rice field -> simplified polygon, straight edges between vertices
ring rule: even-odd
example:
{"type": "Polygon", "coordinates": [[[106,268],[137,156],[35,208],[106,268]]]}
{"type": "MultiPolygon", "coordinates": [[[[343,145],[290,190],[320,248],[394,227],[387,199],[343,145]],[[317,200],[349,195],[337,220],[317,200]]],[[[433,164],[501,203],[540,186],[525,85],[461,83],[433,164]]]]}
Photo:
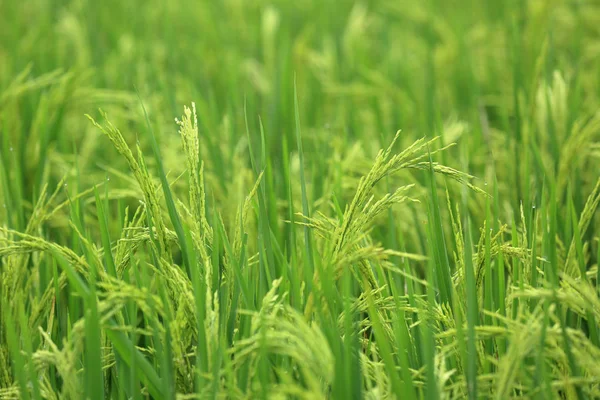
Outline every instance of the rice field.
{"type": "Polygon", "coordinates": [[[596,399],[600,394],[600,5],[594,0],[298,0],[128,1],[54,0],[0,1],[0,399],[596,399]]]}

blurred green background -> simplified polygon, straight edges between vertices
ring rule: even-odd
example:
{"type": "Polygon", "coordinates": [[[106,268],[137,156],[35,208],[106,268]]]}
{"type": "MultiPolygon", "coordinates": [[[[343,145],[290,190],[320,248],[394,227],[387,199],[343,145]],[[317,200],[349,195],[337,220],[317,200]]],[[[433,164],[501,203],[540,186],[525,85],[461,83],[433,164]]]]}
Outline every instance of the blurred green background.
{"type": "Polygon", "coordinates": [[[443,160],[483,179],[489,166],[494,166],[508,207],[514,210],[522,199],[532,203],[537,192],[524,199],[527,186],[542,188],[532,180],[572,178],[579,207],[594,174],[581,174],[597,167],[598,148],[584,148],[580,154],[563,154],[575,125],[587,122],[598,109],[600,68],[600,5],[591,1],[250,1],[87,1],[1,1],[0,6],[0,121],[3,160],[16,159],[20,168],[9,170],[25,199],[30,199],[45,179],[56,179],[68,170],[76,152],[83,177],[91,183],[105,174],[100,165],[115,165],[108,144],[82,115],[102,107],[132,142],[144,126],[134,89],[138,90],[149,111],[170,169],[180,170],[174,117],[181,114],[182,106],[195,100],[201,125],[203,158],[225,192],[237,169],[235,160],[245,139],[244,106],[254,132],[258,131],[258,116],[262,119],[274,165],[280,167],[283,142],[293,143],[293,81],[297,80],[300,114],[307,141],[306,149],[316,185],[335,149],[357,141],[367,155],[386,144],[399,128],[405,145],[417,137],[442,135],[444,142],[458,141],[462,144],[443,160]],[[524,176],[528,162],[538,176],[524,176]]]}

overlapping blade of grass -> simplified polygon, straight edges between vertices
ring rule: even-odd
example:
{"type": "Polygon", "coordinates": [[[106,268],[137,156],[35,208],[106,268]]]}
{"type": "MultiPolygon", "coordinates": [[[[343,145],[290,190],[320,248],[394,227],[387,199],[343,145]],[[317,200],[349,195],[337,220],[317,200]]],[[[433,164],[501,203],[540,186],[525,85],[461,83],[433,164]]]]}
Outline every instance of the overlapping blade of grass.
{"type": "MultiPolygon", "coordinates": [[[[126,363],[131,366],[134,358],[136,365],[140,367],[142,380],[148,385],[148,390],[153,396],[164,397],[164,389],[160,379],[152,366],[142,354],[136,349],[134,345],[126,336],[126,335],[118,330],[118,323],[113,320],[109,320],[108,323],[109,328],[105,330],[108,337],[115,349],[126,363]],[[111,331],[111,327],[117,329],[111,331]]],[[[58,251],[53,250],[52,255],[57,261],[61,268],[66,274],[70,282],[80,297],[86,299],[93,299],[95,302],[95,296],[92,298],[93,292],[77,273],[76,271],[63,256],[58,251]]],[[[99,348],[95,348],[94,351],[99,351],[99,348]]]]}
{"type": "Polygon", "coordinates": [[[102,356],[102,334],[98,308],[96,289],[96,272],[94,268],[90,271],[89,290],[89,294],[85,301],[85,356],[85,363],[86,397],[95,400],[99,400],[104,399],[104,380],[102,356]]]}
{"type": "MultiPolygon", "coordinates": [[[[420,323],[418,333],[421,337],[422,361],[426,376],[425,380],[424,397],[431,400],[438,399],[440,395],[438,385],[438,379],[435,368],[436,347],[434,338],[433,325],[435,323],[430,316],[425,316],[420,319],[420,323]]],[[[429,307],[435,307],[436,301],[436,288],[434,284],[429,284],[426,289],[427,293],[427,303],[429,307]]],[[[428,260],[428,266],[427,273],[428,281],[435,282],[435,270],[433,257],[428,260]]],[[[434,240],[430,231],[428,239],[434,240]]]]}
{"type": "Polygon", "coordinates": [[[466,366],[467,388],[468,395],[470,399],[476,399],[478,391],[477,386],[477,380],[479,365],[479,361],[475,331],[476,327],[479,322],[479,310],[477,300],[477,289],[472,259],[472,239],[470,227],[470,223],[467,219],[465,237],[465,272],[466,292],[467,334],[467,355],[466,366]]]}
{"type": "Polygon", "coordinates": [[[112,252],[112,248],[108,228],[108,217],[106,213],[106,206],[101,200],[97,190],[95,187],[95,199],[97,215],[101,236],[104,253],[105,266],[107,273],[111,275],[113,278],[117,278],[117,273],[112,252]]]}
{"type": "MultiPolygon", "coordinates": [[[[181,247],[181,252],[184,265],[189,275],[191,274],[190,270],[192,267],[189,261],[189,251],[185,237],[184,229],[177,209],[175,203],[173,195],[171,191],[162,159],[159,146],[146,109],[140,97],[140,102],[143,110],[147,128],[147,133],[153,153],[155,159],[157,164],[159,176],[161,183],[168,212],[178,238],[178,242],[181,247]]],[[[190,173],[194,173],[197,171],[190,171],[190,173]]]]}
{"type": "MultiPolygon", "coordinates": [[[[584,282],[589,282],[588,279],[584,253],[582,241],[578,223],[576,223],[577,219],[576,213],[573,202],[570,196],[568,203],[570,209],[569,218],[572,222],[573,228],[573,240],[574,240],[577,257],[577,261],[579,268],[581,279],[584,282]]],[[[598,324],[593,314],[588,309],[586,313],[591,342],[600,347],[598,332],[598,324]]]]}
{"type": "MultiPolygon", "coordinates": [[[[268,199],[266,194],[268,189],[268,184],[265,176],[260,180],[259,189],[257,194],[258,200],[258,221],[260,234],[259,239],[259,253],[261,266],[259,280],[259,284],[262,288],[258,296],[262,298],[268,289],[268,285],[277,277],[273,248],[271,242],[271,231],[269,215],[267,211],[268,205],[267,203],[268,199]]],[[[261,137],[261,148],[260,161],[261,165],[259,166],[253,150],[248,123],[248,118],[246,114],[245,118],[246,126],[246,133],[249,145],[251,162],[257,178],[270,170],[266,164],[265,136],[262,121],[259,119],[261,137]]]]}
{"type": "Polygon", "coordinates": [[[367,299],[369,307],[369,314],[374,332],[375,338],[379,348],[380,354],[378,355],[382,358],[391,381],[392,389],[395,394],[398,398],[410,395],[412,388],[409,386],[410,382],[404,382],[396,372],[396,363],[390,344],[390,339],[387,335],[382,322],[379,317],[379,315],[375,308],[374,302],[371,293],[367,293],[367,299]]]}
{"type": "MultiPolygon", "coordinates": [[[[497,268],[497,301],[498,311],[501,316],[507,316],[506,292],[507,294],[507,282],[505,258],[502,252],[500,252],[497,259],[496,270],[497,268]]],[[[493,215],[497,216],[494,220],[493,227],[494,231],[500,232],[499,220],[498,219],[500,212],[497,177],[494,175],[494,212],[493,215]]],[[[502,357],[506,352],[506,340],[502,338],[497,339],[498,357],[502,357]]],[[[504,234],[500,234],[500,239],[503,243],[504,234]]],[[[496,322],[502,324],[501,320],[496,322]]]]}
{"type": "Polygon", "coordinates": [[[439,291],[440,303],[452,304],[452,286],[450,278],[452,272],[450,266],[441,217],[437,189],[436,178],[434,174],[433,165],[430,154],[430,168],[428,176],[429,184],[430,201],[429,205],[432,225],[432,248],[435,259],[435,276],[437,280],[437,288],[439,291]]]}
{"type": "MultiPolygon", "coordinates": [[[[335,381],[332,387],[332,393],[337,396],[348,398],[357,399],[362,398],[363,393],[362,376],[362,369],[360,361],[360,349],[359,333],[357,328],[358,322],[358,317],[357,313],[353,311],[351,302],[353,289],[353,283],[351,275],[348,271],[342,278],[342,285],[344,323],[343,346],[344,350],[341,362],[336,359],[335,381]],[[349,386],[348,382],[353,382],[349,386]]],[[[409,373],[408,368],[401,372],[409,373]]]]}
{"type": "MultiPolygon", "coordinates": [[[[26,372],[26,361],[24,356],[21,352],[21,346],[18,335],[17,326],[11,313],[6,311],[2,313],[4,325],[4,332],[8,346],[8,348],[11,352],[12,370],[17,382],[19,386],[19,396],[24,399],[30,399],[29,387],[28,383],[29,379],[26,372]]],[[[3,309],[6,310],[9,308],[7,304],[3,304],[3,309]]]]}
{"type": "MultiPolygon", "coordinates": [[[[305,167],[301,128],[296,81],[294,79],[294,105],[295,127],[297,148],[300,166],[300,179],[302,206],[302,212],[306,217],[310,218],[311,214],[309,203],[304,169],[305,167]]],[[[313,275],[315,272],[315,263],[314,246],[312,232],[307,225],[304,229],[305,252],[303,269],[305,280],[305,292],[304,294],[307,304],[305,308],[309,316],[312,306],[310,302],[312,298],[313,275]]]]}

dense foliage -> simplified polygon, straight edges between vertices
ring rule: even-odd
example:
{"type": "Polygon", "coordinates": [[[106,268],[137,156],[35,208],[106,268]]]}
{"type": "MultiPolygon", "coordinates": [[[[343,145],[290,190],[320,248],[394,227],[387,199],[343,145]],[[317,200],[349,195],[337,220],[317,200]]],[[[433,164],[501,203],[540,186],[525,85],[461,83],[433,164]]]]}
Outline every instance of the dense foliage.
{"type": "Polygon", "coordinates": [[[283,398],[303,399],[396,398],[600,398],[600,212],[600,3],[576,0],[399,1],[375,0],[255,0],[176,1],[4,0],[0,10],[0,399],[283,398]]]}

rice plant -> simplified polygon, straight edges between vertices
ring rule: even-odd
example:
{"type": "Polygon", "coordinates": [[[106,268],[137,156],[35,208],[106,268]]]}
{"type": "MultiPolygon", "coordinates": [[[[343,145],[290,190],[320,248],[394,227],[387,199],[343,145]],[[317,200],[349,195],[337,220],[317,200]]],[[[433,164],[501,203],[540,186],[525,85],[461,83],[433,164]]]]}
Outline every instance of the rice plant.
{"type": "Polygon", "coordinates": [[[600,99],[598,67],[600,6],[590,1],[329,1],[304,0],[121,2],[31,0],[0,2],[0,261],[0,399],[415,399],[600,398],[600,99]]]}

